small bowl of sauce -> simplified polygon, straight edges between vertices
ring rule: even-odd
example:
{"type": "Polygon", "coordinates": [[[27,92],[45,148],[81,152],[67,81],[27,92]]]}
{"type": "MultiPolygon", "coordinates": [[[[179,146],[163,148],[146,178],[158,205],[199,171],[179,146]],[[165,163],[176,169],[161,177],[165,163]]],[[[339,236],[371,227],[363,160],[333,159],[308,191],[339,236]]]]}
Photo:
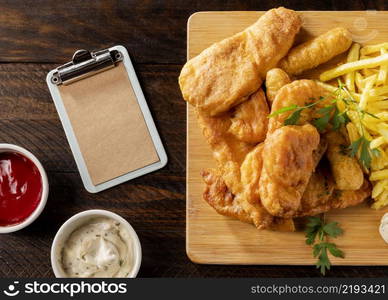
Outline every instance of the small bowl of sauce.
{"type": "Polygon", "coordinates": [[[0,233],[8,233],[17,231],[31,224],[40,214],[43,210],[47,201],[48,193],[48,182],[46,173],[43,167],[36,157],[29,151],[21,147],[10,144],[0,144],[0,233]]]}
{"type": "Polygon", "coordinates": [[[59,229],[53,241],[51,252],[51,262],[54,274],[58,278],[133,278],[137,276],[141,264],[142,254],[140,242],[136,233],[132,226],[122,217],[112,212],[104,210],[95,209],[81,212],[68,219],[59,229]]]}

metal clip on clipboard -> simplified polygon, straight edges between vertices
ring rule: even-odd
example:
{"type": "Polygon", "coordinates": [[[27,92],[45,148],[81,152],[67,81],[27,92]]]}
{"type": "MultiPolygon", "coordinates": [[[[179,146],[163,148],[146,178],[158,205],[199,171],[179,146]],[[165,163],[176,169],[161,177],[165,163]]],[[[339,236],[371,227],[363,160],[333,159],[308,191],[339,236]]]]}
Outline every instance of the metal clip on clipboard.
{"type": "Polygon", "coordinates": [[[74,53],[71,61],[57,68],[57,72],[54,72],[50,80],[54,84],[58,85],[62,84],[65,85],[92,75],[106,70],[115,66],[119,62],[123,60],[123,54],[117,50],[113,50],[106,49],[98,51],[79,50],[74,53]]]}
{"type": "Polygon", "coordinates": [[[167,164],[167,156],[151,115],[126,48],[122,46],[116,46],[98,51],[77,50],[73,56],[71,61],[50,71],[47,75],[46,81],[53,99],[85,188],[92,193],[98,192],[161,168],[167,164]]]}

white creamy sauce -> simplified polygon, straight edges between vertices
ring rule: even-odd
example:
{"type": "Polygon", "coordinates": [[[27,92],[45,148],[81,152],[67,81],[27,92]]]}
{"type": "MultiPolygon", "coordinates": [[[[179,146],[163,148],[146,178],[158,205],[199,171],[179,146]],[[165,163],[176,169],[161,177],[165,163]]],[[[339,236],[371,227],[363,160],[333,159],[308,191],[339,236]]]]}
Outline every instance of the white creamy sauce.
{"type": "Polygon", "coordinates": [[[99,217],[90,220],[75,230],[71,234],[65,243],[62,252],[62,265],[64,270],[69,277],[79,277],[83,278],[98,277],[103,277],[107,278],[116,277],[127,277],[133,266],[133,250],[131,237],[120,222],[107,217],[99,217]]]}
{"type": "Polygon", "coordinates": [[[380,225],[379,230],[381,236],[387,244],[388,242],[388,213],[387,213],[382,217],[380,225]]]}

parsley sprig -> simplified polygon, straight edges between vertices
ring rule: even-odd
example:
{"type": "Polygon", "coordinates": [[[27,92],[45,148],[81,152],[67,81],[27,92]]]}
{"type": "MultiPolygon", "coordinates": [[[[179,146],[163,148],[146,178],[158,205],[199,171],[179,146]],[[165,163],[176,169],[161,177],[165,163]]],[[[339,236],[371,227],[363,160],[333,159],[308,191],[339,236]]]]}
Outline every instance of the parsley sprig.
{"type": "Polygon", "coordinates": [[[344,258],[344,252],[337,248],[336,244],[327,242],[327,238],[330,237],[335,238],[342,234],[343,230],[338,226],[338,222],[325,223],[320,217],[309,217],[308,219],[309,221],[307,225],[305,230],[306,238],[306,244],[313,246],[313,256],[317,258],[316,267],[320,269],[320,272],[324,275],[326,274],[326,270],[330,270],[331,263],[328,255],[328,251],[332,256],[337,257],[344,258]]]}
{"type": "Polygon", "coordinates": [[[359,126],[361,133],[360,138],[352,142],[348,149],[349,151],[349,156],[353,157],[359,154],[359,160],[362,165],[368,170],[371,166],[372,158],[379,156],[380,152],[378,149],[370,149],[370,142],[365,135],[365,127],[362,121],[366,115],[370,116],[374,118],[379,119],[377,116],[363,109],[361,109],[357,102],[342,82],[338,79],[338,88],[335,93],[338,100],[336,101],[343,101],[346,107],[345,111],[352,110],[356,112],[357,118],[357,122],[359,126]]]}
{"type": "MultiPolygon", "coordinates": [[[[334,93],[333,91],[333,98],[328,105],[325,106],[315,111],[318,116],[319,117],[312,120],[312,124],[316,127],[318,131],[323,132],[331,125],[331,129],[336,131],[351,121],[348,115],[348,111],[355,111],[356,112],[361,133],[361,137],[355,141],[353,141],[345,153],[352,157],[357,155],[361,164],[367,169],[369,169],[371,164],[372,158],[379,155],[379,149],[370,149],[370,142],[365,135],[365,129],[362,121],[366,114],[367,115],[379,119],[377,116],[359,107],[358,103],[340,80],[338,80],[338,87],[334,93]],[[344,111],[340,112],[336,104],[340,101],[344,103],[345,107],[344,111]]],[[[286,112],[293,111],[284,121],[284,125],[297,125],[301,116],[303,110],[312,108],[324,100],[324,97],[320,97],[319,99],[303,106],[296,105],[294,104],[280,109],[270,114],[269,117],[273,117],[286,112]]],[[[310,100],[315,100],[315,98],[310,98],[310,100]]]]}
{"type": "MultiPolygon", "coordinates": [[[[333,99],[330,105],[327,105],[317,110],[316,113],[320,116],[312,121],[313,125],[322,133],[331,123],[333,130],[338,130],[342,124],[346,124],[349,120],[349,119],[345,112],[339,112],[336,103],[337,99],[333,99]]],[[[309,103],[304,106],[292,105],[282,108],[270,114],[269,117],[273,117],[288,111],[294,111],[284,120],[284,125],[297,125],[301,116],[301,112],[306,109],[312,108],[324,100],[326,99],[321,96],[317,101],[309,103]]],[[[310,98],[310,100],[315,100],[315,98],[310,98]]]]}

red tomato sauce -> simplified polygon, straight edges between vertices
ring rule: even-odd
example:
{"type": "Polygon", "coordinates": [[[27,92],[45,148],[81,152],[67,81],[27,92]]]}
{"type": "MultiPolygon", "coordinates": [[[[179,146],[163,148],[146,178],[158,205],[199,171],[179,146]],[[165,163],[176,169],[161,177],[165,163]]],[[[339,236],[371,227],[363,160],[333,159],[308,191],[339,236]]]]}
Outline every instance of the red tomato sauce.
{"type": "Polygon", "coordinates": [[[41,175],[38,169],[32,161],[26,157],[20,154],[8,152],[0,153],[0,226],[5,226],[14,225],[22,222],[30,216],[37,207],[41,199],[42,191],[43,187],[41,175]]]}

